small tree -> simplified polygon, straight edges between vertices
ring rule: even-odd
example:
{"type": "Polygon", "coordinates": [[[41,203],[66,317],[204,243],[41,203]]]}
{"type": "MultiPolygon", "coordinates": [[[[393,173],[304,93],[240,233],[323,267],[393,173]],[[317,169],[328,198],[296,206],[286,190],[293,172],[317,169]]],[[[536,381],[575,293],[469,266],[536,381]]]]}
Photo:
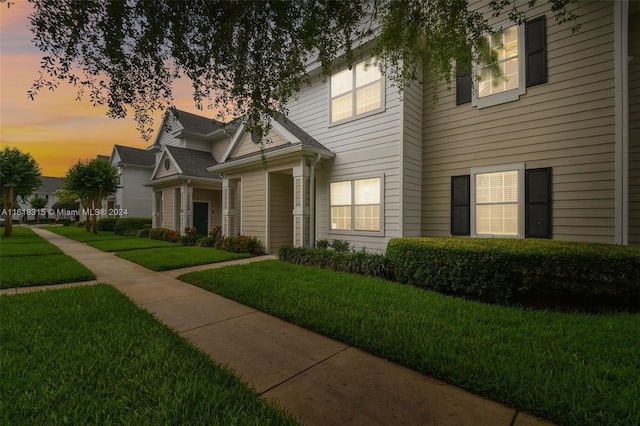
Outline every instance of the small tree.
{"type": "Polygon", "coordinates": [[[118,187],[118,177],[117,170],[109,161],[101,159],[97,159],[90,161],[78,161],[67,173],[63,179],[64,190],[77,195],[84,211],[89,213],[89,220],[86,222],[85,229],[97,235],[97,217],[102,207],[102,202],[105,197],[115,192],[118,187]]]}
{"type": "Polygon", "coordinates": [[[40,212],[46,205],[48,201],[44,198],[39,196],[35,196],[31,198],[30,202],[29,202],[31,206],[35,211],[36,222],[39,223],[40,216],[40,212]]]}
{"type": "Polygon", "coordinates": [[[18,205],[17,201],[18,197],[24,198],[32,194],[34,190],[41,185],[40,172],[39,166],[33,157],[28,153],[24,153],[16,148],[5,147],[0,153],[0,189],[3,208],[3,212],[6,216],[4,236],[8,237],[12,235],[13,213],[18,205]]]}

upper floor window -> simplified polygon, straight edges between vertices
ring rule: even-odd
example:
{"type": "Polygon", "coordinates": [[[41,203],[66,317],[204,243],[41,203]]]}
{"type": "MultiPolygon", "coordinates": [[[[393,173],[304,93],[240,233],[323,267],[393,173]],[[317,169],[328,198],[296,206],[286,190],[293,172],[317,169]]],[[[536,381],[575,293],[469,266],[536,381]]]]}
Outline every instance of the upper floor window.
{"type": "Polygon", "coordinates": [[[472,103],[479,108],[516,100],[527,91],[524,79],[525,74],[524,47],[524,26],[513,25],[488,35],[485,39],[490,57],[485,58],[476,65],[475,70],[477,77],[475,95],[472,103]],[[495,61],[493,65],[488,64],[495,61]]]}
{"type": "Polygon", "coordinates": [[[461,105],[470,102],[477,108],[481,108],[517,100],[522,95],[526,93],[526,88],[547,82],[546,20],[544,15],[528,21],[523,25],[511,25],[503,26],[485,38],[487,49],[482,49],[482,58],[473,68],[472,72],[461,71],[457,76],[456,89],[456,104],[461,105]]]}
{"type": "Polygon", "coordinates": [[[334,123],[370,112],[382,109],[383,100],[382,91],[383,87],[382,80],[382,76],[377,63],[368,60],[358,63],[354,67],[342,71],[332,75],[331,80],[331,107],[330,105],[331,122],[334,123]]]}

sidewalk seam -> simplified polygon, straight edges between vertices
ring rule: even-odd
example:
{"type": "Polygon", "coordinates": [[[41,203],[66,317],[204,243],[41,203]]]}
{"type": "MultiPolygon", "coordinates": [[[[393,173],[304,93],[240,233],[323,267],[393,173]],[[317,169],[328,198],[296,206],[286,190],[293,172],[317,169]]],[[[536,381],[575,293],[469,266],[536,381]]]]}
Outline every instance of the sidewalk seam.
{"type": "Polygon", "coordinates": [[[268,392],[288,382],[302,374],[323,363],[343,352],[353,347],[353,346],[349,345],[330,355],[320,360],[295,374],[263,391],[258,393],[259,396],[262,396],[268,392]]]}

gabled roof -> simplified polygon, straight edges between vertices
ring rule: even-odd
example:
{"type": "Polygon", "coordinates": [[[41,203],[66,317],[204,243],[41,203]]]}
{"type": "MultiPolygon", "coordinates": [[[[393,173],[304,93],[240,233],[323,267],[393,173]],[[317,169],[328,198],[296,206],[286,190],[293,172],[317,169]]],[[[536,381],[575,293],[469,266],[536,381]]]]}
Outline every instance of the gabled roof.
{"type": "Polygon", "coordinates": [[[35,192],[37,193],[54,194],[62,184],[63,182],[62,178],[41,176],[41,184],[39,188],[35,192]]]}
{"type": "Polygon", "coordinates": [[[220,164],[228,164],[240,160],[244,160],[251,157],[262,158],[264,154],[273,153],[278,151],[290,149],[297,146],[301,149],[311,149],[315,151],[326,153],[330,158],[335,154],[303,130],[290,120],[284,117],[280,117],[276,120],[272,120],[272,130],[282,135],[287,142],[276,146],[268,146],[267,144],[263,150],[257,150],[254,152],[231,158],[230,157],[240,142],[245,131],[244,122],[240,127],[232,139],[229,147],[224,155],[220,164]]]}
{"type": "Polygon", "coordinates": [[[207,168],[216,165],[217,162],[213,156],[208,152],[195,150],[172,146],[166,146],[165,150],[171,157],[175,161],[176,165],[181,172],[180,174],[185,176],[211,178],[221,178],[217,173],[208,172],[207,168]]]}
{"type": "Polygon", "coordinates": [[[224,124],[215,120],[180,110],[175,110],[175,117],[182,125],[186,131],[203,135],[207,135],[215,131],[223,128],[224,124]]]}
{"type": "Polygon", "coordinates": [[[129,147],[118,145],[114,145],[114,149],[118,154],[120,158],[120,162],[125,164],[141,166],[147,167],[151,167],[155,165],[155,156],[153,152],[146,150],[137,148],[129,147]]]}

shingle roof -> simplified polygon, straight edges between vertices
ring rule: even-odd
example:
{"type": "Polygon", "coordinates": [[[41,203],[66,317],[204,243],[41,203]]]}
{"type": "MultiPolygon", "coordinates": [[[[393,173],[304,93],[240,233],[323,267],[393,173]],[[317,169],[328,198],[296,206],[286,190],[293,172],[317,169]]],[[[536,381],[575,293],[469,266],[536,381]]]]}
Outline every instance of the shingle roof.
{"type": "Polygon", "coordinates": [[[41,193],[52,194],[56,192],[56,190],[63,184],[62,178],[50,177],[41,176],[41,184],[39,188],[34,192],[41,193]]]}
{"type": "Polygon", "coordinates": [[[281,116],[277,121],[280,124],[293,135],[301,141],[294,143],[288,142],[280,145],[274,146],[265,145],[264,149],[254,152],[227,159],[224,163],[227,163],[256,156],[261,156],[268,153],[274,152],[297,145],[306,146],[331,152],[329,149],[316,140],[290,120],[281,116]]]}
{"type": "Polygon", "coordinates": [[[118,145],[113,146],[117,151],[119,155],[121,162],[126,164],[143,166],[152,167],[155,163],[155,156],[153,152],[147,150],[136,148],[118,145]]]}
{"type": "Polygon", "coordinates": [[[186,131],[199,134],[206,135],[223,127],[223,123],[201,116],[180,110],[175,110],[176,118],[182,125],[186,131]]]}
{"type": "Polygon", "coordinates": [[[220,174],[209,172],[207,168],[217,164],[217,162],[213,156],[208,152],[195,150],[172,146],[166,146],[166,149],[174,159],[181,170],[183,175],[196,177],[215,178],[220,178],[220,174]]]}

